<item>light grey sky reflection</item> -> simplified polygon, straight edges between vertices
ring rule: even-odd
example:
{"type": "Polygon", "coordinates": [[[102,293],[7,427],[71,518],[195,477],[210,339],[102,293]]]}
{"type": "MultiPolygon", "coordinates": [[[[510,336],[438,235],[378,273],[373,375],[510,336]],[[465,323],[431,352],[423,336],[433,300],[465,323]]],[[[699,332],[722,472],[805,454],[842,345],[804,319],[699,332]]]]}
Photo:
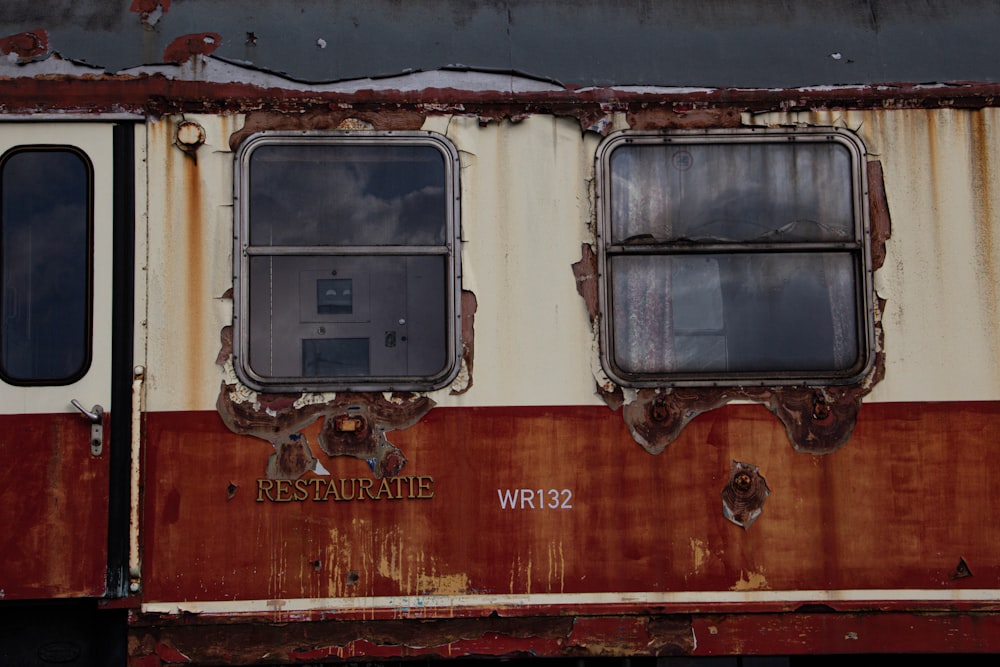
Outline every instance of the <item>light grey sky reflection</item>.
{"type": "Polygon", "coordinates": [[[307,246],[312,245],[440,245],[446,242],[445,172],[443,158],[436,149],[422,146],[354,146],[326,145],[263,145],[252,153],[250,171],[250,240],[253,245],[307,246]]]}

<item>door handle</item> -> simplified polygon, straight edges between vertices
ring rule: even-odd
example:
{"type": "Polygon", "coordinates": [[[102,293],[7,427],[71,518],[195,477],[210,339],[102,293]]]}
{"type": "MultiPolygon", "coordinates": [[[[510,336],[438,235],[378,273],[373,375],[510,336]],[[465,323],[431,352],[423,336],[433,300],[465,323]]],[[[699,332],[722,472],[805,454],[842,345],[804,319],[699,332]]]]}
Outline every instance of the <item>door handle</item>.
{"type": "Polygon", "coordinates": [[[104,408],[98,404],[88,410],[76,399],[72,399],[71,404],[83,414],[91,423],[91,431],[90,448],[92,456],[101,456],[103,449],[103,439],[104,435],[103,422],[104,408]]]}

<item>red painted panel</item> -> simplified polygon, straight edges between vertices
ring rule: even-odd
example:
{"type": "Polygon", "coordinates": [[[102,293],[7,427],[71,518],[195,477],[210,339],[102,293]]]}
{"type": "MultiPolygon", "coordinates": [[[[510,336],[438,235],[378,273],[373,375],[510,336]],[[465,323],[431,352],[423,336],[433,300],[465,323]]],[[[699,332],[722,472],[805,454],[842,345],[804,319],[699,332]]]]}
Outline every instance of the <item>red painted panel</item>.
{"type": "Polygon", "coordinates": [[[90,454],[90,423],[78,414],[47,414],[38,415],[0,416],[0,458],[4,463],[0,472],[0,524],[4,531],[3,556],[0,560],[0,599],[21,599],[102,595],[105,589],[107,541],[110,443],[106,441],[101,458],[90,454]]]}
{"type": "MultiPolygon", "coordinates": [[[[386,434],[410,460],[401,475],[425,478],[424,492],[406,482],[380,494],[377,479],[364,500],[321,500],[331,479],[375,479],[364,460],[327,457],[316,445],[317,423],[303,431],[330,477],[307,474],[298,488],[291,481],[273,503],[257,489],[273,447],[263,440],[230,434],[215,413],[149,414],[146,453],[144,516],[144,596],[146,601],[195,601],[416,595],[787,590],[1000,588],[1000,566],[994,556],[1000,533],[997,523],[999,474],[990,463],[1000,452],[1000,403],[866,404],[851,442],[837,452],[821,457],[793,452],[778,421],[760,405],[733,405],[698,417],[662,455],[652,457],[631,440],[619,414],[602,407],[436,408],[411,429],[386,434]],[[746,530],[723,518],[721,493],[734,460],[757,466],[771,490],[759,519],[746,530]],[[501,495],[516,488],[534,491],[530,506],[518,496],[517,509],[502,508],[501,495]],[[973,576],[954,578],[961,558],[973,576]]],[[[713,604],[690,604],[689,611],[711,611],[713,604]]]]}

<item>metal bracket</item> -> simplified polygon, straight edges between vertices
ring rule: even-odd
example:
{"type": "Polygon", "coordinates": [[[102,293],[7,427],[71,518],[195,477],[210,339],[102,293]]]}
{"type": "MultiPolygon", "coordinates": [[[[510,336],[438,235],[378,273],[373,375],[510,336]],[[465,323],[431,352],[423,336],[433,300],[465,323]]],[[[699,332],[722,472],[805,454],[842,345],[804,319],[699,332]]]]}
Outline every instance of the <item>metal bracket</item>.
{"type": "Polygon", "coordinates": [[[72,399],[71,404],[81,412],[91,423],[90,451],[92,456],[100,456],[103,451],[103,444],[104,434],[103,421],[104,409],[99,404],[87,411],[77,399],[72,399]]]}

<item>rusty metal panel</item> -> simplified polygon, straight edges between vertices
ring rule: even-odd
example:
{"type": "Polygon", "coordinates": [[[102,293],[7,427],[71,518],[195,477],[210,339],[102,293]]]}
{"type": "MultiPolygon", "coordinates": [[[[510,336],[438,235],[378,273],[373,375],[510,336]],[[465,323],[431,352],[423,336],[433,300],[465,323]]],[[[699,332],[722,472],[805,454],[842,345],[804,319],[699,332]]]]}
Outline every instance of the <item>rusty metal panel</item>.
{"type": "MultiPolygon", "coordinates": [[[[906,600],[917,606],[962,602],[992,605],[1000,577],[992,552],[999,535],[989,522],[995,482],[991,468],[980,464],[992,452],[1000,417],[996,403],[866,404],[851,444],[826,457],[802,456],[787,446],[782,427],[759,405],[730,406],[698,417],[660,458],[652,459],[632,442],[617,415],[601,407],[438,408],[392,438],[410,459],[398,478],[373,479],[365,461],[317,452],[325,472],[306,472],[295,479],[268,479],[265,467],[272,445],[259,439],[231,435],[212,412],[149,414],[148,484],[145,496],[145,610],[160,613],[270,613],[290,621],[312,611],[344,616],[378,614],[404,618],[479,614],[556,605],[562,610],[617,603],[634,608],[720,609],[720,605],[789,609],[814,602],[847,609],[879,600],[906,600]],[[727,520],[724,498],[735,460],[756,468],[769,493],[752,525],[738,526],[727,520]],[[975,576],[957,576],[960,561],[975,576]]],[[[310,442],[318,438],[319,423],[304,429],[310,442]]]]}
{"type": "Polygon", "coordinates": [[[96,597],[104,594],[107,558],[108,500],[110,447],[106,447],[101,457],[90,455],[90,423],[74,414],[0,415],[0,456],[7,462],[0,477],[0,523],[4,531],[4,557],[0,562],[0,600],[78,597],[96,597]]]}

